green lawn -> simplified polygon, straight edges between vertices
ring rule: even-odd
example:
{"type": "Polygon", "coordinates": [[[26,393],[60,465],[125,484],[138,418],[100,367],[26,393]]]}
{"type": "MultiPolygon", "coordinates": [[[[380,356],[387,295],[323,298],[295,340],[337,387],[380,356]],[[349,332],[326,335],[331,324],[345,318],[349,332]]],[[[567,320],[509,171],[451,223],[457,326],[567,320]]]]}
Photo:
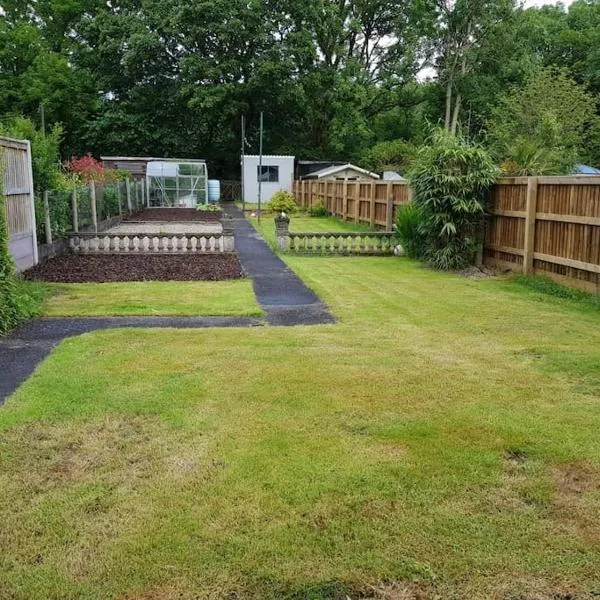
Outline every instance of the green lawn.
{"type": "Polygon", "coordinates": [[[50,294],[42,306],[41,312],[43,316],[234,316],[259,316],[263,314],[256,301],[250,280],[215,282],[138,282],[116,283],[46,284],[50,294]]]}
{"type": "Polygon", "coordinates": [[[584,599],[600,592],[600,311],[593,304],[551,297],[508,280],[472,280],[425,270],[407,260],[391,258],[323,258],[294,256],[285,259],[330,305],[340,320],[336,326],[205,330],[119,330],[98,332],[64,341],[0,412],[0,598],[31,599],[354,598],[416,599],[584,599]]]}
{"type": "MultiPolygon", "coordinates": [[[[290,216],[290,231],[295,232],[345,232],[370,231],[369,227],[363,224],[356,224],[353,222],[345,222],[337,218],[331,217],[312,217],[301,214],[290,216]]],[[[257,218],[249,217],[250,221],[273,249],[276,245],[274,218],[273,214],[268,213],[261,216],[260,224],[257,218]]]]}

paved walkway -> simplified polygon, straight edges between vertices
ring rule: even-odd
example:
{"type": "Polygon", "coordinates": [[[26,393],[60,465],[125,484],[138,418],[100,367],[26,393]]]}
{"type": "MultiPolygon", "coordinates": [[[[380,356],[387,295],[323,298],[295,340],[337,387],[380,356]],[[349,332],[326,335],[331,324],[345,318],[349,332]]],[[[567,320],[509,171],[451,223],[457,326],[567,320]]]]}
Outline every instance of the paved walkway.
{"type": "Polygon", "coordinates": [[[88,332],[102,329],[132,327],[151,328],[204,328],[261,326],[265,324],[283,326],[308,325],[336,322],[319,298],[277,257],[235,206],[226,208],[226,213],[230,216],[236,239],[236,245],[244,271],[252,279],[257,300],[266,313],[266,319],[238,317],[123,317],[97,318],[40,318],[29,321],[4,338],[0,338],[0,404],[24,381],[29,377],[36,367],[63,339],[88,332]]]}

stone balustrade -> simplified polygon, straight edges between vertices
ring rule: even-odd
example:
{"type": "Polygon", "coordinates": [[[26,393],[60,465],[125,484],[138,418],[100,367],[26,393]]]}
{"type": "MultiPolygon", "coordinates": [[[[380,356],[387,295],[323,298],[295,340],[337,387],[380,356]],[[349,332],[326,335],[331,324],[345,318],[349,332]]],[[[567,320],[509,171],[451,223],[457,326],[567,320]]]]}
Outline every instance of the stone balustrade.
{"type": "Polygon", "coordinates": [[[104,232],[94,233],[74,233],[69,236],[69,246],[72,252],[86,254],[101,253],[105,254],[144,253],[156,254],[193,253],[220,253],[233,252],[235,248],[233,230],[225,229],[220,233],[187,233],[129,234],[104,232]]]}
{"type": "Polygon", "coordinates": [[[394,255],[394,248],[397,242],[393,233],[389,232],[305,232],[299,233],[287,232],[287,251],[292,253],[338,255],[394,255]]]}

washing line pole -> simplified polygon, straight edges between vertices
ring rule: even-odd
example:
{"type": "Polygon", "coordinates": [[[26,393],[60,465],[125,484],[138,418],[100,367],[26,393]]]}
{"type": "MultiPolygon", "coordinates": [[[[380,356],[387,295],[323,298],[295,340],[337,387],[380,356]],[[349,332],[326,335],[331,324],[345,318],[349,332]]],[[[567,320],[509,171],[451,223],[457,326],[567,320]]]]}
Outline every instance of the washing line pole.
{"type": "Polygon", "coordinates": [[[245,212],[245,195],[244,180],[245,158],[245,118],[242,114],[241,121],[241,188],[242,198],[243,212],[245,212]]]}
{"type": "Polygon", "coordinates": [[[260,224],[261,213],[262,191],[262,183],[263,173],[262,169],[263,159],[263,111],[261,111],[260,116],[260,122],[259,145],[259,166],[258,189],[258,221],[260,224]]]}

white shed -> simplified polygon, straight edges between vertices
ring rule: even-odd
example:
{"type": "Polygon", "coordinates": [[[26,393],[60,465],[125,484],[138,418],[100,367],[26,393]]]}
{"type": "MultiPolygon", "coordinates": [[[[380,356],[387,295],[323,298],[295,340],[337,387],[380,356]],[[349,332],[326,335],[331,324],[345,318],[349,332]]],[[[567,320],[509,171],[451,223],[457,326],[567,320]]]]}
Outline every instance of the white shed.
{"type": "Polygon", "coordinates": [[[275,193],[281,190],[291,192],[293,187],[295,156],[262,155],[262,172],[259,167],[259,155],[247,155],[243,157],[242,170],[244,190],[244,198],[246,202],[253,203],[258,201],[259,178],[262,185],[262,202],[267,203],[275,193]]]}

